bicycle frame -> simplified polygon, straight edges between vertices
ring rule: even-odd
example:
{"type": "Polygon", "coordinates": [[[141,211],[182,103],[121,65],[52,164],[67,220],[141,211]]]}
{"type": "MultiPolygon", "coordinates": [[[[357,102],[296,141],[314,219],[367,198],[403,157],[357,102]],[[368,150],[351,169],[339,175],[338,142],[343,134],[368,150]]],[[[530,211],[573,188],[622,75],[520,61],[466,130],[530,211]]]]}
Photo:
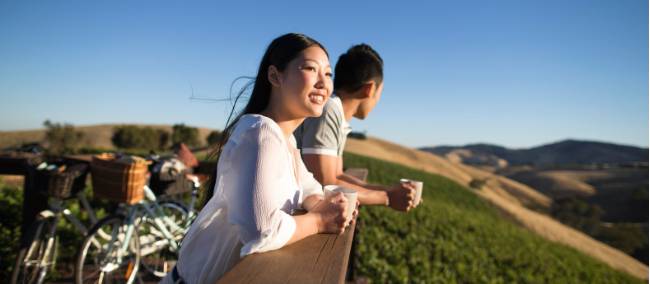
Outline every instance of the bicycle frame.
{"type": "Polygon", "coordinates": [[[162,212],[162,208],[158,205],[156,197],[152,190],[146,185],[144,187],[145,199],[132,206],[128,206],[127,213],[126,231],[118,259],[118,263],[122,261],[122,257],[128,249],[130,239],[133,235],[136,219],[143,217],[150,217],[155,227],[162,235],[164,239],[151,245],[148,250],[141,247],[141,255],[146,255],[166,245],[169,245],[172,251],[177,251],[179,246],[175,237],[169,230],[175,231],[182,230],[183,232],[187,229],[178,225],[162,212]],[[144,214],[140,214],[137,212],[144,212],[144,214]]]}
{"type": "MultiPolygon", "coordinates": [[[[55,217],[62,213],[66,220],[73,224],[74,227],[80,232],[85,235],[88,231],[88,228],[67,208],[63,207],[64,200],[53,198],[48,201],[48,209],[39,212],[39,216],[46,218],[55,217]]],[[[97,219],[92,208],[85,197],[85,194],[81,193],[77,196],[83,208],[88,214],[91,220],[91,224],[95,224],[97,221],[97,219]]]]}
{"type": "MultiPolygon", "coordinates": [[[[59,221],[62,216],[72,224],[73,224],[74,228],[83,234],[87,234],[88,228],[67,208],[63,207],[64,200],[56,198],[52,198],[48,200],[48,209],[39,212],[39,216],[44,219],[52,218],[49,228],[43,228],[47,230],[46,246],[45,244],[44,255],[38,265],[40,270],[37,283],[42,283],[47,275],[47,269],[43,269],[56,262],[55,245],[55,238],[57,230],[57,226],[59,221]]],[[[91,222],[95,223],[97,221],[93,211],[83,193],[79,193],[78,197],[81,201],[82,207],[88,212],[91,217],[91,222]]]]}
{"type": "Polygon", "coordinates": [[[173,234],[169,231],[168,227],[173,231],[181,230],[185,231],[185,229],[179,226],[163,213],[161,208],[157,202],[157,198],[153,192],[149,187],[145,185],[144,190],[146,199],[151,202],[141,202],[140,207],[144,209],[148,217],[151,217],[156,227],[163,235],[168,242],[172,250],[173,251],[177,251],[179,247],[173,234]]]}

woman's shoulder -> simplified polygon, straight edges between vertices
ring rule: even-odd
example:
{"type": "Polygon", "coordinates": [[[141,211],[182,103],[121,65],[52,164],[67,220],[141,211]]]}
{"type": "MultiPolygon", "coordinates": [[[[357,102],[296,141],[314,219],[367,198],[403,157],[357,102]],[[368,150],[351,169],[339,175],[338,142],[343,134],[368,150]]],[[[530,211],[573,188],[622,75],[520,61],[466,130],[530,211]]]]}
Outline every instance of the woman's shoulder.
{"type": "Polygon", "coordinates": [[[244,114],[239,120],[233,132],[233,136],[237,137],[240,136],[268,136],[276,138],[281,138],[282,134],[281,130],[275,121],[265,116],[257,114],[244,114]]]}

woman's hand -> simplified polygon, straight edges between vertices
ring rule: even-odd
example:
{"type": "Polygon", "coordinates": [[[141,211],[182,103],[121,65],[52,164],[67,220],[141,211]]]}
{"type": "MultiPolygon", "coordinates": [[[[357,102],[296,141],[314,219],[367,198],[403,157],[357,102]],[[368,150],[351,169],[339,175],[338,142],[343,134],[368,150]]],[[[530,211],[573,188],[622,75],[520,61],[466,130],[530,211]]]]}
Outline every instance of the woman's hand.
{"type": "Polygon", "coordinates": [[[342,234],[345,228],[350,221],[346,218],[347,212],[347,199],[345,198],[343,193],[337,193],[325,197],[325,199],[315,204],[310,213],[318,214],[320,222],[319,221],[318,229],[319,233],[333,233],[342,234]]]}
{"type": "Polygon", "coordinates": [[[360,204],[360,202],[357,198],[355,209],[352,215],[351,221],[350,219],[348,225],[350,225],[354,224],[358,215],[359,206],[360,204]]]}

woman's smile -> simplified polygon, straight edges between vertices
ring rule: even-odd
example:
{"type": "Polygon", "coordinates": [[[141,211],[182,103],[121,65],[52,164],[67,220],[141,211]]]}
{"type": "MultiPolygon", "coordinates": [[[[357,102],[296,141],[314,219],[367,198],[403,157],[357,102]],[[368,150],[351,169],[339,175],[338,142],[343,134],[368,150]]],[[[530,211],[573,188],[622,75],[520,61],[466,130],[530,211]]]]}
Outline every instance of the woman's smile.
{"type": "Polygon", "coordinates": [[[324,105],[327,99],[327,95],[326,92],[311,92],[308,97],[311,103],[319,105],[324,105]]]}

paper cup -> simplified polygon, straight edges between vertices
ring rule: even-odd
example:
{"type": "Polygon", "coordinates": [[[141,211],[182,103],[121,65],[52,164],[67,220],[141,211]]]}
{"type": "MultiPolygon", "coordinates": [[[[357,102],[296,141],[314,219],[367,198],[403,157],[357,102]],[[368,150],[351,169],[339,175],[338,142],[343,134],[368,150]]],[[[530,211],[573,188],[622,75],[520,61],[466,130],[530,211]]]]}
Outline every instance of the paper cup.
{"type": "Polygon", "coordinates": [[[325,197],[339,192],[343,193],[347,201],[347,219],[351,219],[354,211],[356,207],[357,197],[357,192],[351,189],[344,188],[336,185],[327,185],[323,187],[325,197]]]}
{"type": "Polygon", "coordinates": [[[420,204],[422,194],[423,186],[423,182],[421,181],[412,180],[403,178],[404,179],[400,179],[400,183],[409,183],[409,182],[415,185],[416,191],[416,193],[413,202],[414,206],[416,206],[420,204]]]}

